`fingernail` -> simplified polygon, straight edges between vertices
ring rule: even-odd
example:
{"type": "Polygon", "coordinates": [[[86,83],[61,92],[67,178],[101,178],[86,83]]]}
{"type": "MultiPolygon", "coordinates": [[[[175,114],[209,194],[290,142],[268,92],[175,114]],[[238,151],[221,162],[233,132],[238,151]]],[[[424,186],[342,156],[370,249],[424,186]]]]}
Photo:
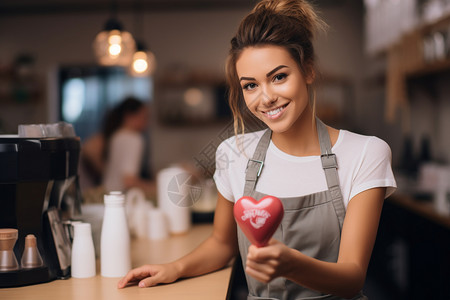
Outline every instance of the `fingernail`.
{"type": "Polygon", "coordinates": [[[145,284],[142,280],[139,284],[139,287],[144,288],[145,286],[145,284]]]}

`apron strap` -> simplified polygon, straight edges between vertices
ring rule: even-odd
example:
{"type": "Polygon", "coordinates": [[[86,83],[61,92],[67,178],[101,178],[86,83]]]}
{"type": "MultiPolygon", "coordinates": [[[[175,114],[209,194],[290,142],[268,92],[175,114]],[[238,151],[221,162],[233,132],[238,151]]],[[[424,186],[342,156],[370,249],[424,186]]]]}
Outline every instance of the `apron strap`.
{"type": "MultiPolygon", "coordinates": [[[[339,221],[340,229],[342,229],[342,227],[345,215],[345,208],[339,182],[337,167],[338,167],[336,157],[332,152],[331,148],[331,143],[328,131],[324,123],[320,119],[316,118],[316,123],[321,153],[321,160],[327,183],[328,189],[331,195],[333,204],[339,221]]],[[[270,143],[272,133],[270,129],[267,129],[260,139],[258,143],[252,158],[248,162],[246,171],[244,191],[244,196],[249,196],[253,192],[264,165],[265,156],[270,143]]]]}
{"type": "Polygon", "coordinates": [[[331,147],[331,143],[328,131],[324,123],[320,119],[316,118],[316,123],[321,151],[321,157],[322,165],[325,175],[327,183],[331,196],[333,205],[339,221],[340,229],[342,229],[342,227],[345,215],[345,208],[343,198],[340,187],[339,183],[339,179],[337,169],[338,167],[337,162],[336,155],[332,153],[331,147]]]}
{"type": "Polygon", "coordinates": [[[272,131],[268,128],[260,139],[258,143],[252,158],[248,160],[245,179],[244,196],[250,196],[255,187],[262,170],[267,150],[270,143],[272,131]]]}

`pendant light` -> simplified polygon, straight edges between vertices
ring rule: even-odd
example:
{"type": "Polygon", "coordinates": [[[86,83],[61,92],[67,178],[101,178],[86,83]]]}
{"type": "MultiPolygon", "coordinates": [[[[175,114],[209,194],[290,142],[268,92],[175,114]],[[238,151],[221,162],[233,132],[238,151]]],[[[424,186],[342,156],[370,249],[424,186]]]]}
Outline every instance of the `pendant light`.
{"type": "MultiPolygon", "coordinates": [[[[142,40],[138,39],[136,41],[136,50],[133,56],[132,62],[129,68],[129,73],[133,76],[138,77],[142,77],[152,75],[156,67],[156,60],[154,54],[147,48],[142,40]]],[[[138,38],[142,37],[143,27],[143,11],[142,4],[141,0],[135,0],[134,7],[135,16],[134,18],[135,22],[134,26],[135,26],[134,30],[138,37],[138,38]]]]}
{"type": "Polygon", "coordinates": [[[95,54],[100,65],[107,66],[123,66],[127,67],[131,64],[136,47],[135,42],[132,36],[129,32],[123,30],[123,27],[117,19],[117,4],[115,0],[111,0],[111,4],[112,16],[106,23],[103,30],[96,37],[93,44],[95,54]]]}
{"type": "Polygon", "coordinates": [[[133,56],[133,59],[129,71],[132,76],[140,77],[152,75],[156,67],[156,61],[155,57],[153,53],[147,49],[143,43],[137,40],[137,47],[136,51],[133,56]]]}

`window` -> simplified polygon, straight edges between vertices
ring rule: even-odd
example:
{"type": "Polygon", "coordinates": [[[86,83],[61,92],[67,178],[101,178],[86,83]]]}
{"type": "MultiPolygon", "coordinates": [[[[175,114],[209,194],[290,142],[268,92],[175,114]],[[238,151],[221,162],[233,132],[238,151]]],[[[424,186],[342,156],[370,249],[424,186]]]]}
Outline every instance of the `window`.
{"type": "Polygon", "coordinates": [[[60,105],[60,120],[70,123],[74,126],[75,131],[82,141],[94,133],[100,130],[103,119],[106,112],[125,98],[129,96],[133,96],[145,102],[151,102],[153,97],[153,79],[150,77],[133,77],[127,74],[126,69],[121,67],[98,67],[100,66],[84,67],[73,66],[60,68],[58,76],[59,77],[60,105]]]}

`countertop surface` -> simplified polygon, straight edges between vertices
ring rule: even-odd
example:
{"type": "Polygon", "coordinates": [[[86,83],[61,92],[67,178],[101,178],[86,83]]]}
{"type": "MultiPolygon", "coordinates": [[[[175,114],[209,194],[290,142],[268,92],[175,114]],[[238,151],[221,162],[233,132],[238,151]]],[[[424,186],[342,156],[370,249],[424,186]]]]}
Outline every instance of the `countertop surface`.
{"type": "MultiPolygon", "coordinates": [[[[198,300],[205,299],[211,300],[218,299],[224,300],[226,296],[231,273],[231,266],[218,271],[198,277],[180,280],[172,284],[162,285],[150,288],[140,288],[133,286],[122,289],[116,289],[119,278],[107,278],[100,276],[98,265],[96,277],[82,279],[72,278],[65,280],[56,280],[52,282],[16,288],[0,289],[0,299],[5,300],[15,299],[19,300],[37,300],[62,299],[66,300],[77,299],[87,300],[94,299],[98,300],[133,299],[162,299],[166,300],[175,299],[187,300],[192,299],[198,300]]],[[[182,235],[174,236],[164,240],[154,241],[146,239],[132,239],[132,266],[136,267],[147,263],[156,264],[169,262],[186,254],[196,247],[212,233],[212,224],[193,226],[188,233],[182,235]]]]}
{"type": "Polygon", "coordinates": [[[438,212],[434,206],[431,200],[426,201],[420,200],[415,199],[413,195],[396,193],[387,199],[389,201],[398,205],[408,210],[437,224],[445,228],[450,229],[450,215],[441,213],[438,212]]]}

